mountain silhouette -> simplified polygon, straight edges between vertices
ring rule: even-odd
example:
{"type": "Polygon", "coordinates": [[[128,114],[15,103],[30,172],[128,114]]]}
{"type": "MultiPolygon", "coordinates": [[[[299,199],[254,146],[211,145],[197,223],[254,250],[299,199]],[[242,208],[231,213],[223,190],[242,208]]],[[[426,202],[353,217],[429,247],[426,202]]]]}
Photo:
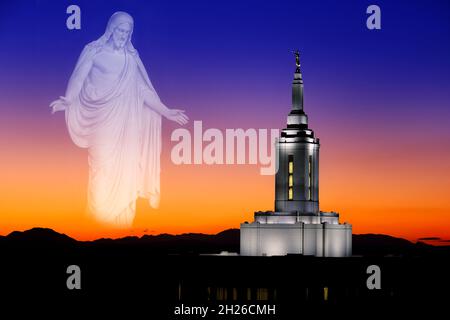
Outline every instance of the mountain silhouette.
{"type": "MultiPolygon", "coordinates": [[[[91,241],[79,241],[48,228],[34,228],[23,232],[17,231],[12,232],[8,235],[0,237],[0,247],[7,248],[26,248],[71,249],[91,248],[107,250],[125,248],[129,250],[142,250],[157,253],[178,254],[194,254],[219,253],[224,251],[233,252],[239,252],[239,240],[240,234],[239,229],[229,229],[215,234],[189,233],[177,235],[167,234],[135,236],[130,236],[116,239],[104,238],[91,241]]],[[[353,239],[353,255],[384,255],[427,254],[431,252],[450,252],[450,246],[437,247],[420,242],[414,243],[404,239],[382,234],[354,234],[353,239]]]]}
{"type": "Polygon", "coordinates": [[[14,231],[0,239],[0,245],[13,245],[19,247],[47,247],[52,248],[59,247],[66,247],[75,246],[78,241],[64,234],[59,233],[51,229],[47,228],[34,228],[22,232],[20,231],[14,231]]]}

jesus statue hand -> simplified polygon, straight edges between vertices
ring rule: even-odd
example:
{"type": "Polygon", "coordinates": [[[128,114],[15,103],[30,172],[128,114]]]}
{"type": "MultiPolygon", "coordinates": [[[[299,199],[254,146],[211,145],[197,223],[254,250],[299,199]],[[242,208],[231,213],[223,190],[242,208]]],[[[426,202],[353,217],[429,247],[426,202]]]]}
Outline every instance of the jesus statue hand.
{"type": "Polygon", "coordinates": [[[166,118],[172,121],[176,122],[181,125],[183,125],[187,123],[189,119],[187,116],[188,115],[185,115],[184,110],[176,109],[169,109],[164,115],[166,118]]]}
{"type": "Polygon", "coordinates": [[[60,96],[59,99],[56,100],[51,103],[50,106],[52,109],[52,114],[53,114],[58,111],[62,111],[66,109],[69,105],[70,104],[66,97],[60,96]]]}

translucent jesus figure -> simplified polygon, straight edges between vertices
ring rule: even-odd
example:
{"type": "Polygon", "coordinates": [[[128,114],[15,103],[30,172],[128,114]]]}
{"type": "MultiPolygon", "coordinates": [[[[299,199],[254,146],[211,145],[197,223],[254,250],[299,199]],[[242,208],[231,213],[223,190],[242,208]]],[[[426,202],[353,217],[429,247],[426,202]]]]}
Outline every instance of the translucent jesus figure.
{"type": "Polygon", "coordinates": [[[135,216],[136,200],[139,197],[147,198],[154,209],[159,206],[160,188],[161,117],[161,115],[182,125],[189,120],[182,110],[167,108],[160,100],[150,80],[143,64],[131,41],[134,23],[132,17],[124,12],[116,12],[110,17],[105,33],[97,40],[87,44],[81,54],[69,81],[65,96],[51,103],[52,112],[64,110],[67,127],[72,140],[77,146],[88,149],[89,176],[88,189],[88,210],[98,221],[121,227],[130,227],[135,216]]]}

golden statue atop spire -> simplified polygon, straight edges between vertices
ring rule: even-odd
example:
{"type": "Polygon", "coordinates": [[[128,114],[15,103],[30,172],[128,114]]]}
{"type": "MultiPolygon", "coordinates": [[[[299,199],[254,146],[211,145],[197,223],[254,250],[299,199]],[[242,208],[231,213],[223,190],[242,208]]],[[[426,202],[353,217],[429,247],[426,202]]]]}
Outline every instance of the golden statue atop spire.
{"type": "Polygon", "coordinates": [[[295,51],[294,52],[296,60],[296,73],[300,73],[300,53],[298,49],[295,51]]]}

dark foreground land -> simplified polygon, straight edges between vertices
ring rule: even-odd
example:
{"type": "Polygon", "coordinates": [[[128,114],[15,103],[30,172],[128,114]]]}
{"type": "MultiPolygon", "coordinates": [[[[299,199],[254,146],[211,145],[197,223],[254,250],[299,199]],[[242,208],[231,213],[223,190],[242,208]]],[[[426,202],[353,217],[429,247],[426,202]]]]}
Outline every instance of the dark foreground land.
{"type": "Polygon", "coordinates": [[[206,255],[206,253],[239,252],[239,230],[230,230],[214,235],[189,234],[178,236],[163,235],[125,238],[116,240],[103,239],[91,242],[79,242],[48,229],[33,229],[25,232],[15,232],[0,239],[0,305],[1,309],[18,305],[14,311],[18,319],[23,311],[46,315],[51,314],[65,320],[67,313],[104,315],[126,313],[126,319],[140,318],[151,319],[301,319],[308,315],[332,314],[365,318],[369,315],[411,314],[419,311],[428,312],[450,305],[450,247],[436,247],[381,235],[355,235],[353,239],[354,258],[319,258],[296,255],[281,257],[245,257],[225,255],[206,255]],[[66,268],[71,265],[78,265],[81,271],[81,290],[69,290],[66,283],[69,275],[66,268]],[[366,283],[369,276],[366,269],[371,265],[379,266],[381,273],[381,289],[369,290],[366,283]],[[185,314],[199,312],[200,308],[208,307],[207,314],[185,314]]]}

